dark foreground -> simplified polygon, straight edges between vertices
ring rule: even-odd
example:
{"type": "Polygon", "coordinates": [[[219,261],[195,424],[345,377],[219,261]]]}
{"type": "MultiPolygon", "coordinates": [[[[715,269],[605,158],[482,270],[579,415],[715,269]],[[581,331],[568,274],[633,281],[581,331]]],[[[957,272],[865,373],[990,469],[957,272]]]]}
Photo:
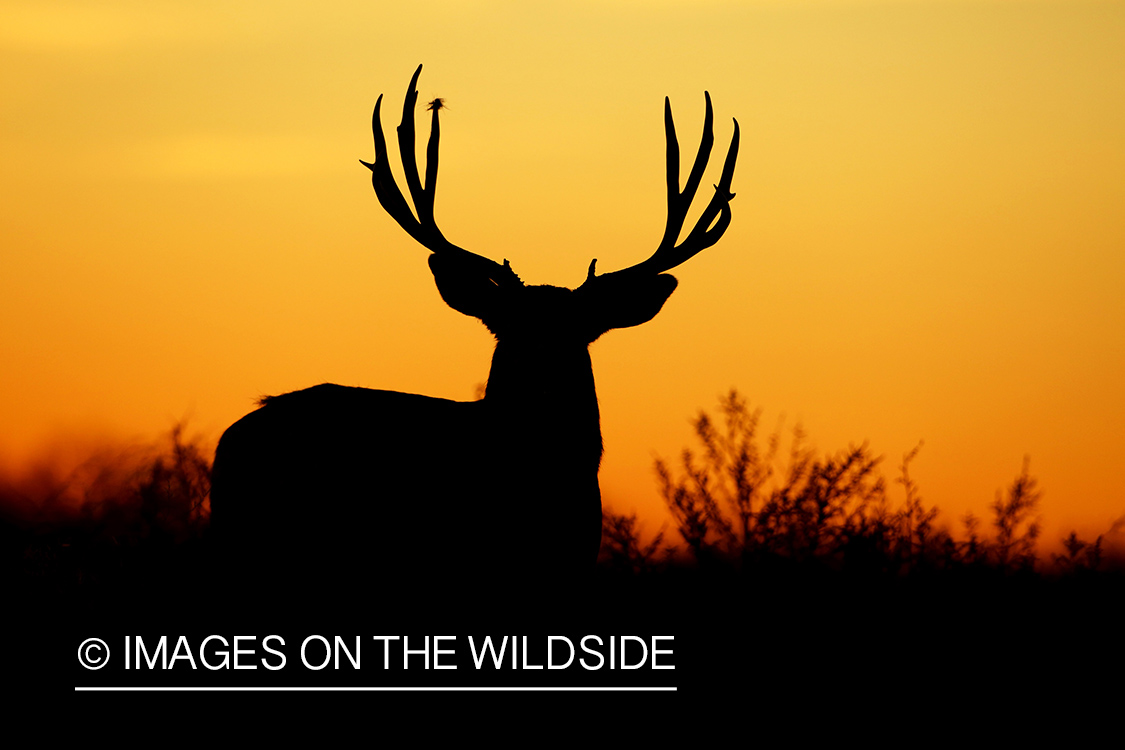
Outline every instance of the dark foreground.
{"type": "Polygon", "coordinates": [[[410,581],[408,571],[392,571],[367,583],[323,581],[236,581],[216,566],[206,540],[116,555],[115,566],[90,567],[75,558],[90,551],[38,542],[50,556],[37,569],[15,566],[10,528],[4,581],[12,613],[36,630],[33,636],[60,667],[57,686],[337,688],[676,688],[675,693],[630,693],[654,701],[819,706],[924,700],[945,702],[1014,701],[1067,688],[1106,698],[1100,684],[1120,692],[1120,652],[1125,576],[1111,571],[1052,576],[1030,571],[1011,573],[989,569],[900,576],[863,575],[822,567],[751,569],[669,563],[652,572],[624,571],[606,563],[579,580],[458,582],[410,581]],[[86,670],[74,656],[88,638],[101,638],[111,653],[106,668],[86,670]],[[482,656],[487,635],[496,650],[508,638],[500,663],[482,656]]]}

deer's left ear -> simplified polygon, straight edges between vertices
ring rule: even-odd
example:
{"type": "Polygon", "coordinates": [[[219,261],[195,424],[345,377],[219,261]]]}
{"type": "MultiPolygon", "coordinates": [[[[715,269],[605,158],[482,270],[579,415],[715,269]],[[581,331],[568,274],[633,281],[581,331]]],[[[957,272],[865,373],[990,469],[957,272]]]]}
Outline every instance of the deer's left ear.
{"type": "Polygon", "coordinates": [[[499,294],[499,287],[490,277],[480,272],[478,268],[454,258],[436,253],[429,255],[429,265],[442,298],[453,309],[463,314],[478,318],[487,324],[496,311],[499,294]]]}
{"type": "Polygon", "coordinates": [[[610,329],[632,327],[648,322],[659,312],[678,284],[674,276],[666,274],[654,274],[619,278],[610,277],[596,278],[588,285],[583,285],[582,292],[586,302],[586,312],[590,328],[589,333],[591,341],[610,329]]]}

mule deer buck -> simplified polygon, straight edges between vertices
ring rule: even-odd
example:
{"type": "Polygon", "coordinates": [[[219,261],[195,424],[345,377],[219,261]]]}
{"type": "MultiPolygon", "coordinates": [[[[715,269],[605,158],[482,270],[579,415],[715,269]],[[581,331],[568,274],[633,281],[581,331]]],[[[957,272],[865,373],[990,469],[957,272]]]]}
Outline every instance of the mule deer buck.
{"type": "Polygon", "coordinates": [[[477,402],[458,402],[409,394],[327,384],[261,400],[261,406],[231,426],[220,439],[214,463],[211,518],[215,537],[239,566],[270,577],[308,575],[336,580],[403,579],[527,576],[527,580],[574,574],[593,567],[601,540],[601,507],[598,473],[602,452],[599,412],[588,345],[608,330],[639,325],[655,317],[678,283],[666,272],[718,241],[730,223],[731,184],[740,139],[737,121],[719,182],[697,225],[677,243],[713,146],[711,101],[707,94],[703,138],[685,187],[679,190],[679,152],[669,101],[665,99],[668,216],[663,238],[653,256],[629,268],[599,275],[592,260],[586,280],[577,289],[525,285],[511,268],[460,248],[447,240],[433,219],[441,107],[433,107],[424,185],[416,163],[414,114],[420,65],[409,84],[397,137],[413,214],[391,173],[377,99],[372,119],[376,160],[368,166],[377,198],[387,213],[430,254],[428,261],[441,297],[454,310],[480,319],[497,338],[485,395],[477,402]]]}

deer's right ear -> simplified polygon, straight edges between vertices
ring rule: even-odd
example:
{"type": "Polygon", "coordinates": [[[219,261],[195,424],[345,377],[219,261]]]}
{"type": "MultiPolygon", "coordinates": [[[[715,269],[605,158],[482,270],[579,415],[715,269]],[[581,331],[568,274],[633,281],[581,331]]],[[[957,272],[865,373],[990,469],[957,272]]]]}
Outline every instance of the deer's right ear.
{"type": "Polygon", "coordinates": [[[496,310],[499,294],[499,288],[495,282],[476,267],[455,257],[432,253],[429,257],[429,265],[442,299],[453,309],[463,314],[478,318],[487,324],[496,310]]]}
{"type": "Polygon", "coordinates": [[[587,333],[589,340],[593,341],[608,330],[631,327],[643,324],[655,317],[677,286],[677,280],[669,274],[654,274],[629,277],[614,277],[609,275],[596,278],[588,288],[584,283],[582,290],[585,294],[589,326],[587,333]]]}

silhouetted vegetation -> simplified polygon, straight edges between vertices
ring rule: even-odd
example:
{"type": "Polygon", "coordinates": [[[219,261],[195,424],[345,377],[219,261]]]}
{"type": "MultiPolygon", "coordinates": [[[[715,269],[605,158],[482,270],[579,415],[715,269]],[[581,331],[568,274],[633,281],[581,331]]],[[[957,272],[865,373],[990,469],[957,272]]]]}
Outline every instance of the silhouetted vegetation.
{"type": "MultiPolygon", "coordinates": [[[[1120,578],[1121,560],[1102,535],[1090,542],[1071,531],[1058,552],[1037,556],[1042,527],[1037,514],[1041,493],[1027,461],[1009,487],[992,502],[987,526],[972,513],[961,519],[959,534],[946,527],[936,506],[926,502],[909,470],[922,445],[904,454],[893,480],[903,498],[895,505],[881,470],[882,461],[865,443],[823,456],[807,447],[802,429],[795,427],[783,460],[781,433],[759,436],[760,415],[734,390],[721,400],[717,419],[701,411],[693,423],[699,447],[683,451],[678,468],[657,460],[658,487],[673,519],[675,534],[664,528],[647,537],[637,516],[605,510],[599,568],[614,581],[689,575],[745,576],[754,580],[837,577],[897,581],[919,578],[964,582],[971,576],[1063,579],[1096,575],[1120,578]]],[[[173,575],[185,580],[202,575],[212,562],[208,539],[210,473],[209,446],[188,438],[178,425],[157,446],[99,453],[63,475],[46,467],[0,480],[0,539],[3,543],[1,576],[9,587],[61,592],[129,586],[148,578],[173,575]]]]}
{"type": "Polygon", "coordinates": [[[116,585],[145,576],[188,575],[204,564],[203,546],[209,518],[210,465],[209,452],[199,441],[186,439],[182,425],[175,426],[160,444],[140,448],[105,450],[94,455],[75,468],[64,472],[47,464],[19,477],[0,480],[0,526],[3,537],[3,579],[12,587],[42,587],[48,591],[62,592],[116,585]]]}
{"type": "Polygon", "coordinates": [[[991,534],[982,533],[980,520],[970,513],[962,519],[963,533],[957,537],[940,522],[939,508],[926,503],[909,469],[922,447],[921,443],[903,456],[895,481],[906,495],[901,505],[894,507],[879,469],[881,461],[865,443],[822,457],[806,446],[802,428],[794,428],[785,466],[778,467],[782,438],[778,431],[761,440],[758,433],[761,412],[753,410],[734,389],[720,400],[720,421],[702,411],[692,422],[700,448],[683,450],[678,472],[662,459],[654,464],[660,491],[684,545],[666,545],[663,531],[644,544],[634,517],[605,513],[602,564],[639,573],[684,565],[764,575],[793,575],[799,571],[885,577],[889,579],[949,573],[1064,575],[1080,571],[1108,571],[1112,566],[1103,551],[1103,535],[1091,544],[1073,532],[1062,542],[1066,553],[1052,555],[1051,564],[1037,558],[1036,545],[1042,528],[1037,513],[1041,493],[1025,459],[1021,473],[991,505],[991,534]]]}

